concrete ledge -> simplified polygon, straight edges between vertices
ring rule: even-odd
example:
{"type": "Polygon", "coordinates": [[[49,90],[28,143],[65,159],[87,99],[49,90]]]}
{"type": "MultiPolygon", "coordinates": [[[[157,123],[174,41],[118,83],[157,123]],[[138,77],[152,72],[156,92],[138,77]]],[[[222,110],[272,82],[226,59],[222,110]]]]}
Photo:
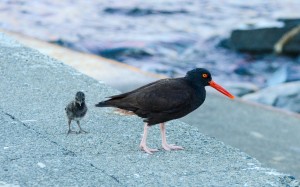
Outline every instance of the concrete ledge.
{"type": "MultiPolygon", "coordinates": [[[[293,177],[262,167],[258,161],[246,154],[221,142],[206,136],[198,132],[197,128],[178,121],[171,121],[167,127],[169,141],[184,146],[186,150],[171,152],[161,151],[153,155],[148,155],[138,150],[138,144],[140,140],[143,126],[142,120],[134,116],[121,116],[112,109],[101,109],[92,107],[97,102],[109,95],[119,92],[91,78],[86,76],[59,62],[36,51],[23,46],[0,33],[0,86],[1,92],[0,103],[0,123],[2,128],[0,146],[0,160],[2,168],[0,170],[0,184],[11,184],[23,186],[160,186],[286,186],[295,186],[300,185],[293,177]],[[87,103],[89,107],[88,116],[83,120],[82,126],[91,133],[84,135],[74,135],[66,136],[67,123],[64,111],[65,106],[79,89],[86,93],[87,103]]],[[[149,139],[149,146],[160,147],[160,139],[158,126],[151,128],[149,139]]]]}

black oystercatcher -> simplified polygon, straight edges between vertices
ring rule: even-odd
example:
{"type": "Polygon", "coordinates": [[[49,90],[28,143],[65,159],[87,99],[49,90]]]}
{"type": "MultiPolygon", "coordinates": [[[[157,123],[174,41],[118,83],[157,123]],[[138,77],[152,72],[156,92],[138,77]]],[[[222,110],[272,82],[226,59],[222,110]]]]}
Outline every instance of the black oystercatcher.
{"type": "Polygon", "coordinates": [[[160,123],[160,127],[162,139],[162,147],[166,150],[178,150],[183,149],[182,147],[167,143],[166,138],[165,122],[185,116],[199,107],[204,101],[206,97],[206,93],[205,86],[211,86],[230,98],[233,100],[234,96],[212,80],[211,73],[207,70],[202,68],[198,68],[187,72],[186,77],[164,79],[148,84],[130,92],[125,93],[118,95],[111,96],[110,99],[103,101],[95,105],[98,107],[114,107],[129,111],[131,111],[140,117],[144,119],[145,124],[144,129],[144,133],[140,145],[141,149],[150,154],[155,151],[159,151],[156,149],[152,149],[147,147],[146,143],[148,127],[160,123]]]}
{"type": "Polygon", "coordinates": [[[68,125],[69,127],[68,134],[72,133],[76,133],[76,132],[71,130],[71,121],[73,120],[77,122],[79,128],[79,132],[77,133],[88,133],[80,127],[80,121],[85,115],[87,111],[87,107],[85,103],[85,96],[83,92],[80,91],[76,93],[75,100],[70,102],[65,109],[68,119],[68,125]]]}

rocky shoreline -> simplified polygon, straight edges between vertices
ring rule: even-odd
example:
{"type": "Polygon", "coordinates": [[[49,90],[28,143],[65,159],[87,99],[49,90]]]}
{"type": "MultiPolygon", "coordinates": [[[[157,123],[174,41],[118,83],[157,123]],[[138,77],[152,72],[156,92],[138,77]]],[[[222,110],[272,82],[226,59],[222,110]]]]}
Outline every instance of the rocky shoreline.
{"type": "Polygon", "coordinates": [[[300,77],[299,58],[300,50],[299,46],[300,42],[300,19],[280,19],[277,21],[283,25],[279,27],[256,28],[252,25],[247,28],[241,29],[233,30],[230,37],[228,39],[221,41],[220,45],[231,50],[244,53],[248,53],[255,56],[258,55],[272,56],[276,62],[278,56],[274,55],[274,53],[287,56],[291,56],[290,59],[295,59],[296,61],[289,64],[290,65],[284,64],[277,67],[276,71],[273,71],[265,81],[265,86],[259,88],[254,85],[245,84],[231,85],[230,87],[234,89],[235,87],[236,94],[246,100],[252,101],[271,106],[276,107],[298,113],[300,112],[300,82],[299,84],[300,77]]]}

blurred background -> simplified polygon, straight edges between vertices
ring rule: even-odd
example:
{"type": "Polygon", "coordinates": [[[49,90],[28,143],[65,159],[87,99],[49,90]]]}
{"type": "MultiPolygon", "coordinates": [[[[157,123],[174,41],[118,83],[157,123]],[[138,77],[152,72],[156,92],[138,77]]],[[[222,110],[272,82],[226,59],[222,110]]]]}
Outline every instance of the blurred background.
{"type": "MultiPolygon", "coordinates": [[[[120,1],[116,0],[22,0],[0,0],[0,29],[15,32],[69,48],[81,52],[94,54],[133,66],[145,71],[172,77],[183,76],[188,70],[198,67],[205,67],[211,71],[214,79],[236,95],[245,100],[249,100],[277,107],[288,111],[300,113],[300,35],[297,33],[284,44],[282,53],[276,54],[273,49],[276,43],[292,30],[300,25],[300,0],[254,0],[250,1],[240,0],[139,0],[120,1]]],[[[294,169],[294,174],[300,176],[300,168],[294,169]]],[[[300,155],[299,147],[294,153],[300,155]]]]}
{"type": "MultiPolygon", "coordinates": [[[[67,47],[71,49],[87,53],[91,53],[116,60],[139,68],[145,71],[166,75],[172,77],[183,76],[187,70],[197,67],[206,67],[213,73],[214,79],[224,84],[239,96],[255,92],[267,87],[300,79],[300,59],[297,54],[292,56],[269,54],[261,54],[258,48],[259,55],[245,51],[241,53],[235,51],[239,46],[230,48],[226,39],[230,39],[232,31],[236,29],[277,28],[284,27],[284,23],[277,20],[281,18],[289,19],[300,18],[300,1],[294,0],[281,1],[277,0],[255,0],[251,1],[235,0],[210,1],[206,0],[150,0],[146,1],[136,0],[125,1],[111,0],[34,0],[30,1],[22,0],[2,0],[0,4],[0,28],[16,32],[67,47]]],[[[262,103],[280,107],[291,111],[300,112],[300,107],[290,103],[283,104],[287,97],[298,102],[298,97],[292,96],[300,89],[294,89],[294,92],[283,98],[279,102],[275,99],[271,101],[265,99],[260,95],[248,98],[262,103]]],[[[247,39],[250,44],[254,41],[260,43],[261,39],[247,39]]],[[[279,40],[280,36],[275,36],[272,40],[279,40]]],[[[264,33],[272,36],[272,31],[264,33]]]]}

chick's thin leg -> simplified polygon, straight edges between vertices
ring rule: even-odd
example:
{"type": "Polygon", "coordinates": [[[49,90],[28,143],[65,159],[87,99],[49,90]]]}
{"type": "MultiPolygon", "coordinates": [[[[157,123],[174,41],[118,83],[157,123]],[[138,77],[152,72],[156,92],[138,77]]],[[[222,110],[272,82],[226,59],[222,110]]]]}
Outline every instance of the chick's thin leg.
{"type": "Polygon", "coordinates": [[[77,124],[79,128],[79,132],[77,133],[88,133],[88,132],[82,129],[80,125],[80,121],[78,120],[77,119],[77,124]]]}
{"type": "Polygon", "coordinates": [[[68,120],[68,125],[69,131],[68,129],[67,135],[72,133],[76,133],[76,132],[71,130],[71,119],[68,120]]]}

